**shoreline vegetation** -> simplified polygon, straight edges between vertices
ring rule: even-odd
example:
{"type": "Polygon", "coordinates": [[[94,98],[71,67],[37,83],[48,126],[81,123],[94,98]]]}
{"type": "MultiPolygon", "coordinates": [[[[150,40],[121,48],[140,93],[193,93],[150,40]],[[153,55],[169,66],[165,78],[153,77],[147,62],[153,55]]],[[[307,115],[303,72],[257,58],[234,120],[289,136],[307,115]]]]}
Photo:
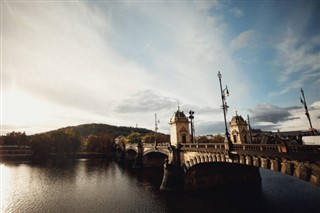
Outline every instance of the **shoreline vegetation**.
{"type": "Polygon", "coordinates": [[[114,152],[117,144],[122,143],[135,143],[142,142],[147,143],[154,142],[156,137],[157,142],[165,142],[169,141],[170,136],[160,133],[155,133],[154,131],[142,128],[122,127],[115,126],[104,124],[84,124],[82,125],[67,127],[47,132],[27,136],[24,132],[11,132],[3,136],[0,136],[0,162],[7,160],[23,159],[34,160],[59,159],[100,158],[109,158],[114,157],[114,152]]]}

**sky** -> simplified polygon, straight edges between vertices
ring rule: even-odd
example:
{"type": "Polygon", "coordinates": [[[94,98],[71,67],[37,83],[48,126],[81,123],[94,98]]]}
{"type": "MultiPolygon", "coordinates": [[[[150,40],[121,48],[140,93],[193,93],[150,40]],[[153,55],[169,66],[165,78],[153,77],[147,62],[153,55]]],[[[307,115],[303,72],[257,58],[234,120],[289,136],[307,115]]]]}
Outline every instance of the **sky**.
{"type": "Polygon", "coordinates": [[[187,115],[190,110],[194,111],[195,135],[204,135],[224,132],[224,123],[219,82],[217,72],[221,71],[223,88],[227,85],[230,94],[226,100],[229,107],[227,114],[228,121],[237,114],[246,119],[248,114],[253,128],[269,131],[309,130],[309,124],[300,101],[301,93],[299,89],[303,88],[314,128],[320,129],[320,13],[320,2],[307,0],[299,1],[234,1],[230,0],[220,1],[138,1],[27,1],[1,0],[1,135],[14,131],[25,132],[29,135],[68,126],[90,123],[102,123],[119,126],[128,126],[155,129],[155,112],[160,122],[158,126],[160,132],[169,133],[169,120],[178,107],[187,115]]]}

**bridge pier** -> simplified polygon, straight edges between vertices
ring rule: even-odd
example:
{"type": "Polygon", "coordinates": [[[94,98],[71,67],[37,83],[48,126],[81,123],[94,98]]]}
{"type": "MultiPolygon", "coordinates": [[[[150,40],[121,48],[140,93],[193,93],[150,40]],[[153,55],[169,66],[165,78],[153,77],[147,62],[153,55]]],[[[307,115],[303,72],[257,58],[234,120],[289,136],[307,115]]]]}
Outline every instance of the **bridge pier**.
{"type": "Polygon", "coordinates": [[[239,158],[239,163],[242,164],[246,164],[246,160],[244,155],[240,155],[239,158]]]}
{"type": "Polygon", "coordinates": [[[285,162],[281,162],[281,173],[288,174],[288,175],[292,175],[293,171],[292,170],[292,164],[290,162],[284,161],[285,162]]]}
{"type": "Polygon", "coordinates": [[[269,169],[270,167],[270,163],[269,159],[265,158],[261,158],[261,167],[265,169],[269,169]]]}
{"type": "Polygon", "coordinates": [[[254,156],[253,159],[253,166],[258,167],[260,167],[260,161],[259,157],[254,156]]]}
{"type": "Polygon", "coordinates": [[[261,178],[259,168],[256,167],[230,163],[226,162],[214,162],[212,163],[205,163],[199,164],[191,168],[186,172],[184,180],[185,181],[184,185],[184,189],[187,190],[201,189],[211,187],[228,184],[229,185],[235,184],[233,185],[242,184],[261,184],[261,178]]]}
{"type": "Polygon", "coordinates": [[[295,165],[295,168],[293,176],[294,176],[303,180],[307,181],[309,178],[310,177],[309,172],[307,167],[306,167],[302,164],[299,163],[295,165]]]}
{"type": "Polygon", "coordinates": [[[137,152],[133,166],[133,168],[139,168],[143,167],[143,145],[140,141],[140,143],[138,143],[138,152],[137,152]]]}
{"type": "Polygon", "coordinates": [[[171,158],[167,159],[166,160],[164,166],[164,170],[163,179],[160,188],[160,190],[167,191],[176,191],[183,190],[184,188],[184,171],[182,167],[181,166],[181,151],[180,147],[175,148],[177,147],[172,146],[172,154],[171,158]]]}
{"type": "Polygon", "coordinates": [[[251,156],[247,156],[245,157],[246,161],[246,165],[251,166],[252,166],[252,157],[251,156]]]}
{"type": "Polygon", "coordinates": [[[270,160],[271,164],[271,170],[279,172],[280,171],[280,167],[278,159],[272,159],[270,160]]]}
{"type": "Polygon", "coordinates": [[[318,171],[313,171],[311,172],[310,183],[311,183],[315,185],[320,186],[320,172],[318,171]]]}

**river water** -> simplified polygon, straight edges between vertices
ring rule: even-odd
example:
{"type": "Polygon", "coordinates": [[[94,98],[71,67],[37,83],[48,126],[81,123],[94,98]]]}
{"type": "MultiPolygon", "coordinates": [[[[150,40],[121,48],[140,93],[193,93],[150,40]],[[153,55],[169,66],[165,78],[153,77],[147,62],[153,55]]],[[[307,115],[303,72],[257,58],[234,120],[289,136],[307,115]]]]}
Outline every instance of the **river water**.
{"type": "Polygon", "coordinates": [[[163,192],[158,190],[162,179],[162,168],[131,169],[129,165],[123,165],[111,160],[69,160],[67,161],[49,161],[42,163],[0,163],[1,181],[1,201],[0,212],[118,212],[145,212],[149,213],[156,212],[291,212],[320,212],[320,188],[293,177],[267,170],[261,169],[262,182],[261,186],[240,186],[218,187],[204,191],[182,192],[163,192]]]}

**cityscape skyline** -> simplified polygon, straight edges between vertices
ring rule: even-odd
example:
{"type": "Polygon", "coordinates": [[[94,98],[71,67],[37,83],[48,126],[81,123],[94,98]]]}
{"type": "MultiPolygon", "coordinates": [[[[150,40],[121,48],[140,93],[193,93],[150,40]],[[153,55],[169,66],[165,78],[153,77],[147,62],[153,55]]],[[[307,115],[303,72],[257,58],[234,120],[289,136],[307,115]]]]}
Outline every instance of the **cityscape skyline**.
{"type": "Polygon", "coordinates": [[[19,1],[1,1],[1,135],[13,131],[24,131],[28,134],[38,133],[63,127],[91,123],[103,123],[119,126],[137,126],[154,130],[154,114],[157,112],[159,132],[169,133],[168,121],[179,106],[187,114],[190,110],[194,111],[194,123],[196,136],[224,132],[224,124],[219,83],[217,72],[221,71],[223,87],[228,84],[230,95],[226,100],[230,107],[227,114],[228,122],[237,112],[245,118],[249,115],[252,128],[274,131],[308,130],[309,126],[303,106],[300,102],[301,93],[299,89],[303,88],[313,127],[320,130],[320,53],[319,2],[313,1],[261,1],[257,2],[215,1],[74,1],[55,2],[19,1]]]}

